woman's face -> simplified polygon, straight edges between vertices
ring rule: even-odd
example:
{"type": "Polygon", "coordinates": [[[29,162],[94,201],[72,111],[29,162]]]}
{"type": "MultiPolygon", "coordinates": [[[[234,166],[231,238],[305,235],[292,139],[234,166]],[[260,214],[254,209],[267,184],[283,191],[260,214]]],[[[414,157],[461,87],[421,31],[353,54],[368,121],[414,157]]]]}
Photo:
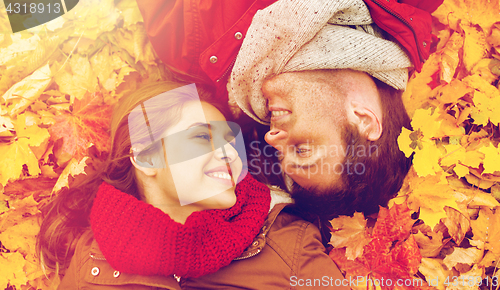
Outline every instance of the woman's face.
{"type": "Polygon", "coordinates": [[[242,161],[235,147],[235,137],[224,116],[213,106],[204,102],[189,102],[184,105],[179,122],[166,130],[162,144],[167,166],[158,170],[158,180],[162,193],[178,198],[181,206],[190,205],[195,207],[199,210],[208,209],[222,209],[232,207],[236,201],[235,186],[242,171],[242,161]]]}

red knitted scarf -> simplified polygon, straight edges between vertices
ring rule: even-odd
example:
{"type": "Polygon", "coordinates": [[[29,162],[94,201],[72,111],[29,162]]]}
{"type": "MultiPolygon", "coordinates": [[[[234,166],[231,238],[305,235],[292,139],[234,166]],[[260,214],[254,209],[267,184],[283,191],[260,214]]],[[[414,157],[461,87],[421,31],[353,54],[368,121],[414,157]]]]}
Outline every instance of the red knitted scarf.
{"type": "Polygon", "coordinates": [[[259,231],[268,214],[270,203],[269,189],[248,174],[236,187],[237,202],[234,206],[225,210],[206,210],[192,213],[183,224],[176,222],[159,209],[115,188],[107,183],[102,183],[94,201],[90,217],[91,227],[99,247],[109,264],[115,269],[123,272],[144,275],[161,275],[166,276],[174,274],[183,277],[197,277],[214,272],[228,264],[248,247],[259,231]]]}

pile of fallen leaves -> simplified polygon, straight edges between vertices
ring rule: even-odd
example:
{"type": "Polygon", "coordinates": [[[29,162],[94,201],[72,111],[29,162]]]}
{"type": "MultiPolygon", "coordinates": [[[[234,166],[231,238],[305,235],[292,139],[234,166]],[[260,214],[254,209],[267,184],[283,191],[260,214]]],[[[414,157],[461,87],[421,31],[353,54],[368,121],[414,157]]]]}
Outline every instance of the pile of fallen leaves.
{"type": "MultiPolygon", "coordinates": [[[[412,119],[413,131],[404,130],[399,139],[400,149],[408,155],[413,154],[414,165],[399,195],[391,201],[388,209],[382,208],[377,217],[365,217],[361,214],[332,220],[332,245],[336,248],[329,253],[344,272],[350,287],[359,289],[376,288],[390,289],[436,287],[440,289],[497,289],[500,254],[500,155],[499,148],[500,96],[498,80],[500,73],[500,11],[498,1],[447,0],[434,14],[436,19],[435,32],[439,41],[421,73],[414,74],[404,95],[405,104],[412,119]]],[[[81,0],[77,6],[62,17],[24,32],[11,34],[4,6],[0,8],[0,289],[49,289],[54,274],[42,272],[35,254],[35,239],[39,229],[40,208],[61,188],[68,185],[68,180],[84,171],[89,152],[105,153],[108,139],[109,108],[125,94],[148,82],[169,78],[169,74],[156,56],[146,36],[140,13],[134,0],[81,0]]]]}
{"type": "MultiPolygon", "coordinates": [[[[0,289],[48,289],[51,282],[44,274],[35,255],[35,239],[39,229],[40,208],[61,188],[68,185],[68,179],[83,172],[89,149],[96,154],[105,153],[107,149],[110,108],[120,97],[148,82],[167,79],[171,76],[160,62],[147,38],[141,15],[135,0],[84,0],[60,18],[23,32],[12,34],[4,5],[0,2],[0,289]]],[[[53,274],[47,273],[48,278],[53,278],[53,274]]]]}
{"type": "Polygon", "coordinates": [[[436,287],[440,289],[498,289],[500,285],[500,183],[500,133],[499,129],[500,115],[500,10],[498,1],[447,0],[432,14],[435,18],[435,33],[439,38],[434,51],[426,62],[421,72],[413,75],[403,96],[405,105],[412,120],[413,132],[404,128],[398,140],[400,149],[408,156],[413,155],[413,166],[398,196],[389,202],[389,209],[381,209],[376,221],[357,213],[352,217],[340,217],[331,221],[333,230],[331,244],[336,248],[329,254],[352,281],[351,287],[361,289],[396,289],[436,287]]]}

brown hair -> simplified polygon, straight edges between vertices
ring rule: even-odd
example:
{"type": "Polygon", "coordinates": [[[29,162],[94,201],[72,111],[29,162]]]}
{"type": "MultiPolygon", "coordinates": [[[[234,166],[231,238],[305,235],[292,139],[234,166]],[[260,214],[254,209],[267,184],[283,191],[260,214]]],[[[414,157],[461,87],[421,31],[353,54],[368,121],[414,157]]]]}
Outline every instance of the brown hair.
{"type": "Polygon", "coordinates": [[[165,81],[149,84],[121,99],[114,109],[110,126],[110,150],[109,155],[97,171],[90,175],[78,184],[61,190],[57,195],[42,211],[44,215],[37,241],[37,250],[42,266],[50,268],[62,273],[69,265],[69,261],[73,255],[78,237],[86,230],[90,229],[89,216],[95,195],[100,184],[104,181],[122,191],[132,195],[140,199],[139,186],[135,174],[134,167],[130,161],[131,153],[131,140],[135,141],[149,139],[151,134],[158,136],[162,133],[153,131],[164,130],[179,121],[183,106],[186,102],[200,100],[209,102],[220,110],[224,105],[214,103],[209,93],[201,87],[197,86],[198,95],[188,92],[180,93],[176,92],[161,98],[152,98],[158,95],[188,84],[185,83],[165,81]],[[150,123],[161,124],[161,126],[137,126],[132,129],[129,128],[129,123],[138,123],[132,119],[143,117],[136,114],[130,114],[134,109],[142,106],[147,106],[147,116],[150,123]]]}
{"type": "Polygon", "coordinates": [[[324,191],[317,188],[304,188],[295,183],[292,195],[297,205],[305,210],[317,213],[328,218],[332,218],[339,215],[352,215],[355,211],[362,212],[366,215],[377,212],[380,206],[386,206],[389,200],[397,194],[411,165],[411,159],[405,157],[404,153],[399,150],[397,139],[403,127],[410,129],[410,121],[401,98],[402,92],[374,78],[378,90],[382,106],[382,117],[383,131],[379,139],[375,141],[370,141],[360,135],[356,126],[348,123],[342,128],[342,137],[345,145],[354,148],[362,148],[370,150],[365,154],[358,154],[356,150],[347,150],[347,154],[343,162],[344,167],[361,164],[363,169],[349,174],[345,169],[341,176],[341,182],[334,184],[324,191]]]}

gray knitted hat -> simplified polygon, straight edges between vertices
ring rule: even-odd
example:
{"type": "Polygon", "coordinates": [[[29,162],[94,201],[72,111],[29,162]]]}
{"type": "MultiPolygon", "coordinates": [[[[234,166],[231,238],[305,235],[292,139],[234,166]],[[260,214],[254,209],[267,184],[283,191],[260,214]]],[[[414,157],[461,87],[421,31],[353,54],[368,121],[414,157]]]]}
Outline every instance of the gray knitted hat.
{"type": "Polygon", "coordinates": [[[261,123],[268,124],[271,117],[261,90],[264,80],[281,73],[297,71],[325,69],[342,69],[346,68],[363,71],[397,89],[404,90],[408,79],[408,69],[411,65],[410,59],[399,45],[383,38],[378,27],[374,25],[368,9],[362,0],[280,0],[255,14],[234,65],[228,84],[229,102],[236,116],[242,111],[261,123]]]}

